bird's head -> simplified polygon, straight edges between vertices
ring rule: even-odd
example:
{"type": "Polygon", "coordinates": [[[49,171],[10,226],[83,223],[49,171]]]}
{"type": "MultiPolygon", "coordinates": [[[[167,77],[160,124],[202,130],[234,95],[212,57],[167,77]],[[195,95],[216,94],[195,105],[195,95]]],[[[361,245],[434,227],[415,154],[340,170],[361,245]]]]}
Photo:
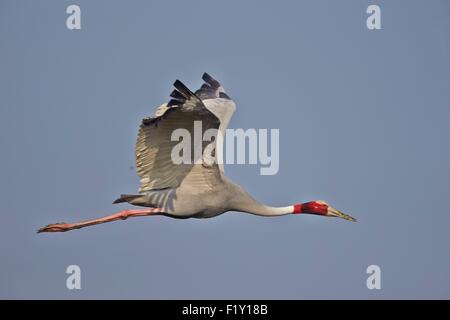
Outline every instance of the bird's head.
{"type": "Polygon", "coordinates": [[[294,205],[294,214],[299,214],[303,213],[308,214],[312,214],[333,217],[338,217],[347,220],[351,221],[356,222],[356,219],[332,207],[324,201],[320,200],[312,201],[300,204],[294,205]]]}

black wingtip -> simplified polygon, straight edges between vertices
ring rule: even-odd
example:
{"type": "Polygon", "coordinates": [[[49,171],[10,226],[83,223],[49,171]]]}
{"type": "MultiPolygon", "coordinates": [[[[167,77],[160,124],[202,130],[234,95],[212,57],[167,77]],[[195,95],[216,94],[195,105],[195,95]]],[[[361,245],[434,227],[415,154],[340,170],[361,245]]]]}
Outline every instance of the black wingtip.
{"type": "Polygon", "coordinates": [[[187,97],[188,97],[192,95],[192,93],[181,81],[177,79],[174,83],[174,87],[184,95],[187,97]]]}
{"type": "Polygon", "coordinates": [[[211,86],[216,89],[220,87],[220,83],[216,80],[210,75],[206,72],[203,73],[202,79],[211,86]]]}
{"type": "Polygon", "coordinates": [[[169,95],[172,97],[178,100],[184,101],[186,98],[181,92],[177,90],[173,90],[171,94],[169,95]]]}
{"type": "Polygon", "coordinates": [[[211,75],[210,75],[206,72],[204,72],[202,76],[202,78],[205,82],[209,82],[209,79],[213,79],[211,75]]]}

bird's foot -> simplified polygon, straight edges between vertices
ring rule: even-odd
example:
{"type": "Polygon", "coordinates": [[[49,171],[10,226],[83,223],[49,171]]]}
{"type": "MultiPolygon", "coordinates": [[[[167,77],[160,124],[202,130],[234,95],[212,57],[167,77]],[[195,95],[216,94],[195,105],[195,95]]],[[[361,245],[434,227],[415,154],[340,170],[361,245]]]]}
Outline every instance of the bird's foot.
{"type": "Polygon", "coordinates": [[[38,233],[45,232],[64,232],[70,230],[71,230],[71,224],[65,223],[66,222],[62,222],[60,223],[50,224],[42,228],[41,228],[37,231],[38,233]]]}

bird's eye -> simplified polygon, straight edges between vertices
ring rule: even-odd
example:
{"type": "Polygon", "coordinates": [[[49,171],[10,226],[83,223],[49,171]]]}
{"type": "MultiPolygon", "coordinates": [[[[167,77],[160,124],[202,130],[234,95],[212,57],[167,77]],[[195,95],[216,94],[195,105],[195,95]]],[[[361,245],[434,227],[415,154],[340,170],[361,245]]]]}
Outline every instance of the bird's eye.
{"type": "Polygon", "coordinates": [[[231,99],[226,93],[222,92],[219,93],[219,98],[222,98],[231,100],[231,99]]]}

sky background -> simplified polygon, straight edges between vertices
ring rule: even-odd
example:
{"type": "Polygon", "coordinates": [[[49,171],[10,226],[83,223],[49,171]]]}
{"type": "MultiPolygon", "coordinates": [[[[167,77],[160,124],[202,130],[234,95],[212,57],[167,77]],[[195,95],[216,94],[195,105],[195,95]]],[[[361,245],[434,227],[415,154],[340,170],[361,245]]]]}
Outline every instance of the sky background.
{"type": "Polygon", "coordinates": [[[0,215],[0,298],[88,298],[283,299],[336,298],[343,299],[450,298],[450,144],[450,1],[99,1],[0,1],[0,215]],[[359,220],[357,224],[338,219],[293,215],[276,218],[265,218],[233,212],[211,219],[178,220],[165,217],[137,218],[65,233],[35,234],[38,228],[57,221],[70,222],[109,214],[131,206],[110,204],[120,193],[136,193],[139,180],[134,170],[134,143],[141,118],[153,114],[155,107],[167,101],[175,79],[179,78],[195,91],[205,70],[218,79],[238,106],[229,128],[280,128],[280,170],[276,176],[261,176],[257,165],[226,165],[227,176],[247,189],[257,199],[273,206],[322,199],[359,220]],[[66,7],[72,3],[81,6],[82,30],[66,29],[66,7]],[[366,29],[366,8],[370,3],[381,6],[382,30],[366,29]],[[73,263],[81,267],[81,290],[67,290],[65,269],[73,263]],[[381,290],[366,289],[366,267],[375,263],[381,267],[381,290]]]}

